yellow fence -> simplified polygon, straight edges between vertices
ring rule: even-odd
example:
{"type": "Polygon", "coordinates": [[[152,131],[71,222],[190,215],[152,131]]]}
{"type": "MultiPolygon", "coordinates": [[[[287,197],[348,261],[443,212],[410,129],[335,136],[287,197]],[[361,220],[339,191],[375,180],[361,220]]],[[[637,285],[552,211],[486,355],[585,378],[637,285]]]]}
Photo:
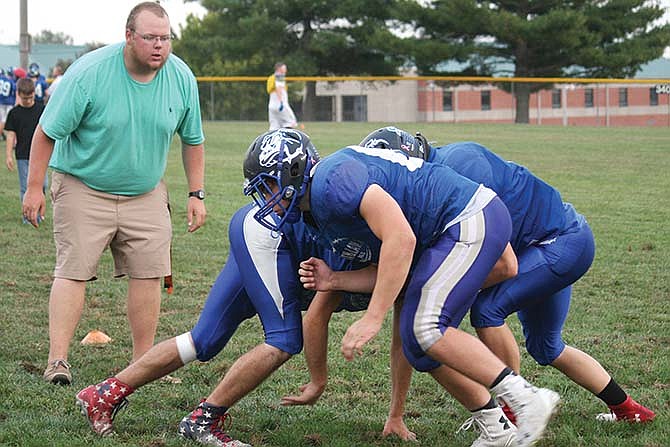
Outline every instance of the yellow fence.
{"type": "MultiPolygon", "coordinates": [[[[556,125],[633,126],[670,126],[670,78],[650,79],[566,78],[561,77],[531,78],[437,76],[295,76],[286,78],[289,84],[290,102],[300,120],[317,121],[423,122],[484,122],[507,123],[518,121],[520,115],[526,114],[526,121],[532,124],[556,125]],[[524,100],[523,91],[531,92],[524,100]]],[[[198,78],[204,119],[213,120],[267,120],[267,94],[265,90],[266,76],[211,76],[198,78]]]]}

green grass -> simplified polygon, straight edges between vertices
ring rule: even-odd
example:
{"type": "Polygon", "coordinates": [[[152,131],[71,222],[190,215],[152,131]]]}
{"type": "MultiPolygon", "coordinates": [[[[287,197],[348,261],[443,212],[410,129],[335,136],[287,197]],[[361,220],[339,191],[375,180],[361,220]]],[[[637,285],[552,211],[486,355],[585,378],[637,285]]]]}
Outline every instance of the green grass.
{"type": "MultiPolygon", "coordinates": [[[[596,237],[597,255],[591,270],[574,287],[572,308],[563,334],[568,343],[593,355],[637,400],[657,411],[657,421],[647,426],[596,423],[593,416],[605,408],[600,401],[553,369],[538,367],[524,351],[521,370],[536,384],[556,389],[562,396],[561,407],[540,446],[631,446],[658,447],[670,445],[670,258],[670,130],[665,128],[584,128],[481,125],[422,124],[402,126],[410,130],[419,130],[440,144],[460,140],[475,140],[526,166],[553,185],[588,218],[596,237]]],[[[257,319],[246,321],[226,349],[207,364],[192,364],[174,374],[182,380],[182,384],[151,383],[132,395],[130,406],[116,418],[117,436],[102,440],[93,434],[73,403],[76,390],[118,372],[130,360],[131,350],[125,312],[125,280],[113,280],[110,255],[103,256],[97,281],[89,285],[85,312],[71,346],[70,360],[73,365],[75,385],[56,388],[41,381],[48,350],[47,304],[54,261],[51,218],[38,230],[21,224],[16,173],[3,170],[0,176],[0,256],[2,316],[0,326],[0,446],[187,446],[176,434],[177,421],[206,396],[237,357],[262,341],[262,329],[257,319]],[[81,346],[78,341],[94,327],[112,336],[114,342],[103,348],[81,346]]],[[[234,435],[257,446],[398,446],[406,443],[380,436],[389,403],[388,353],[390,324],[366,347],[365,356],[349,364],[339,355],[339,341],[356,314],[337,314],[331,326],[330,353],[331,380],[326,392],[315,407],[280,408],[280,396],[294,392],[308,377],[302,355],[297,355],[261,386],[232,409],[234,435]]],[[[266,123],[206,123],[208,224],[195,234],[187,234],[185,221],[186,185],[176,141],[166,174],[173,205],[175,294],[164,297],[157,341],[188,331],[196,321],[209,288],[228,255],[227,226],[232,213],[247,201],[241,192],[241,159],[252,138],[266,129],[266,123]]],[[[425,446],[468,446],[476,436],[471,432],[454,434],[469,414],[425,375],[415,374],[407,407],[407,423],[425,446]]],[[[308,123],[306,129],[323,155],[361,138],[380,125],[372,123],[308,123]]],[[[509,319],[516,334],[520,333],[516,318],[509,319]]]]}

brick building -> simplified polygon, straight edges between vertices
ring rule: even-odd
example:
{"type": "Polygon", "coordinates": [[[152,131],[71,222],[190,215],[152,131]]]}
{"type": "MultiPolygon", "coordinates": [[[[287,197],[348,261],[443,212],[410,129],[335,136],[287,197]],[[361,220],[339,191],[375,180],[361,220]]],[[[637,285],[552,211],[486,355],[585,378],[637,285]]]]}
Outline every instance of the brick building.
{"type": "MultiPolygon", "coordinates": [[[[367,81],[317,82],[317,97],[320,119],[328,121],[414,122],[513,123],[516,115],[514,95],[494,84],[483,82],[470,83],[436,82],[424,79],[413,80],[409,75],[407,80],[383,81],[367,81]]],[[[552,88],[531,94],[529,102],[529,120],[531,124],[593,126],[670,126],[670,59],[661,58],[644,65],[634,79],[629,82],[618,80],[613,83],[555,83],[552,88]]]]}

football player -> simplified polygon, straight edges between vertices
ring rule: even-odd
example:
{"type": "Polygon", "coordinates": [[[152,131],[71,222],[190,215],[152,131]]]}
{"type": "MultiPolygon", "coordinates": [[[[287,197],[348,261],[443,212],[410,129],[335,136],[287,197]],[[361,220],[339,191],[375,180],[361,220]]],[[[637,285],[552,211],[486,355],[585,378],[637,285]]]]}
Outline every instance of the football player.
{"type": "Polygon", "coordinates": [[[0,134],[3,140],[5,140],[4,127],[8,113],[14,106],[16,102],[16,85],[11,72],[7,73],[4,69],[0,68],[0,134]]]}
{"type": "MultiPolygon", "coordinates": [[[[245,156],[244,171],[247,182],[244,192],[253,197],[260,209],[255,217],[261,224],[277,231],[284,224],[304,215],[305,221],[343,258],[377,264],[376,285],[364,316],[349,327],[342,341],[341,351],[348,361],[362,354],[364,345],[378,333],[385,316],[407,280],[400,318],[400,332],[404,354],[415,369],[432,373],[444,364],[460,374],[461,381],[488,388],[511,407],[518,419],[517,446],[530,446],[541,437],[559,399],[554,391],[536,388],[503,364],[481,341],[457,328],[480,290],[491,282],[489,274],[498,262],[509,266],[496,282],[514,275],[517,262],[509,244],[511,222],[507,209],[494,192],[463,177],[446,167],[429,163],[396,151],[353,146],[342,149],[317,163],[310,151],[312,145],[307,135],[291,129],[279,129],[258,136],[245,156]],[[274,213],[281,217],[277,220],[270,217],[274,213]]],[[[497,410],[493,399],[489,396],[482,409],[497,410]]]]}
{"type": "Polygon", "coordinates": [[[624,391],[597,360],[581,350],[566,344],[561,335],[570,305],[572,285],[587,272],[594,258],[595,246],[593,234],[586,220],[571,204],[563,202],[559,191],[536,176],[525,167],[503,159],[482,145],[472,142],[459,142],[440,147],[431,147],[419,133],[416,138],[407,132],[393,127],[385,127],[372,132],[361,142],[362,146],[401,150],[409,155],[451,168],[460,174],[495,191],[508,208],[512,221],[511,245],[518,260],[518,275],[494,286],[481,291],[471,309],[471,322],[482,341],[508,365],[518,373],[520,369],[520,354],[514,337],[504,319],[516,312],[523,327],[527,352],[541,365],[551,365],[602,400],[609,407],[610,412],[597,415],[598,420],[616,420],[632,422],[648,422],[655,418],[654,412],[639,404],[624,391]]]}
{"type": "MultiPolygon", "coordinates": [[[[221,382],[179,425],[179,432],[184,437],[204,444],[233,447],[243,447],[249,445],[232,438],[224,432],[222,422],[228,415],[228,409],[260,384],[302,347],[301,313],[309,304],[312,294],[304,298],[297,275],[297,261],[312,256],[322,257],[336,270],[364,269],[364,264],[339,258],[328,248],[320,246],[308,227],[299,221],[283,226],[281,233],[273,232],[261,226],[253,217],[258,209],[250,204],[237,211],[231,220],[229,229],[230,253],[225,265],[212,287],[198,321],[191,331],[157,344],[140,358],[115,376],[80,390],[75,399],[95,432],[103,436],[111,435],[113,429],[112,422],[117,411],[125,406],[127,397],[140,387],[162,377],[195,360],[208,361],[224,348],[242,321],[259,315],[265,334],[265,341],[241,357],[234,363],[221,382]]],[[[339,294],[318,292],[314,300],[340,303],[338,310],[363,310],[370,297],[345,293],[344,302],[339,294]]],[[[385,424],[391,431],[406,439],[414,435],[406,427],[401,417],[385,424]]],[[[403,414],[405,395],[394,394],[391,414],[403,414]]],[[[349,276],[348,285],[357,288],[354,271],[342,273],[349,276]]]]}
{"type": "Polygon", "coordinates": [[[48,84],[44,76],[40,72],[40,66],[34,62],[29,65],[28,73],[28,77],[34,81],[35,85],[35,102],[38,104],[44,105],[46,92],[48,88],[48,84]]]}

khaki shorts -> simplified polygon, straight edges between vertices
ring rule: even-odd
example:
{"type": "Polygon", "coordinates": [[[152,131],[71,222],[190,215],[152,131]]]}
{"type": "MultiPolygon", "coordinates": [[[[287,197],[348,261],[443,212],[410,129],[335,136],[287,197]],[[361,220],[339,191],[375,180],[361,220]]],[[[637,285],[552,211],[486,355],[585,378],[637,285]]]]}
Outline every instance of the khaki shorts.
{"type": "Polygon", "coordinates": [[[97,269],[100,258],[106,248],[110,247],[115,265],[115,276],[128,276],[141,279],[162,277],[171,273],[170,247],[172,234],[167,188],[162,180],[154,190],[138,196],[120,196],[91,189],[74,176],[54,171],[52,175],[51,192],[53,207],[53,230],[57,254],[54,277],[83,281],[96,279],[97,269]]]}

